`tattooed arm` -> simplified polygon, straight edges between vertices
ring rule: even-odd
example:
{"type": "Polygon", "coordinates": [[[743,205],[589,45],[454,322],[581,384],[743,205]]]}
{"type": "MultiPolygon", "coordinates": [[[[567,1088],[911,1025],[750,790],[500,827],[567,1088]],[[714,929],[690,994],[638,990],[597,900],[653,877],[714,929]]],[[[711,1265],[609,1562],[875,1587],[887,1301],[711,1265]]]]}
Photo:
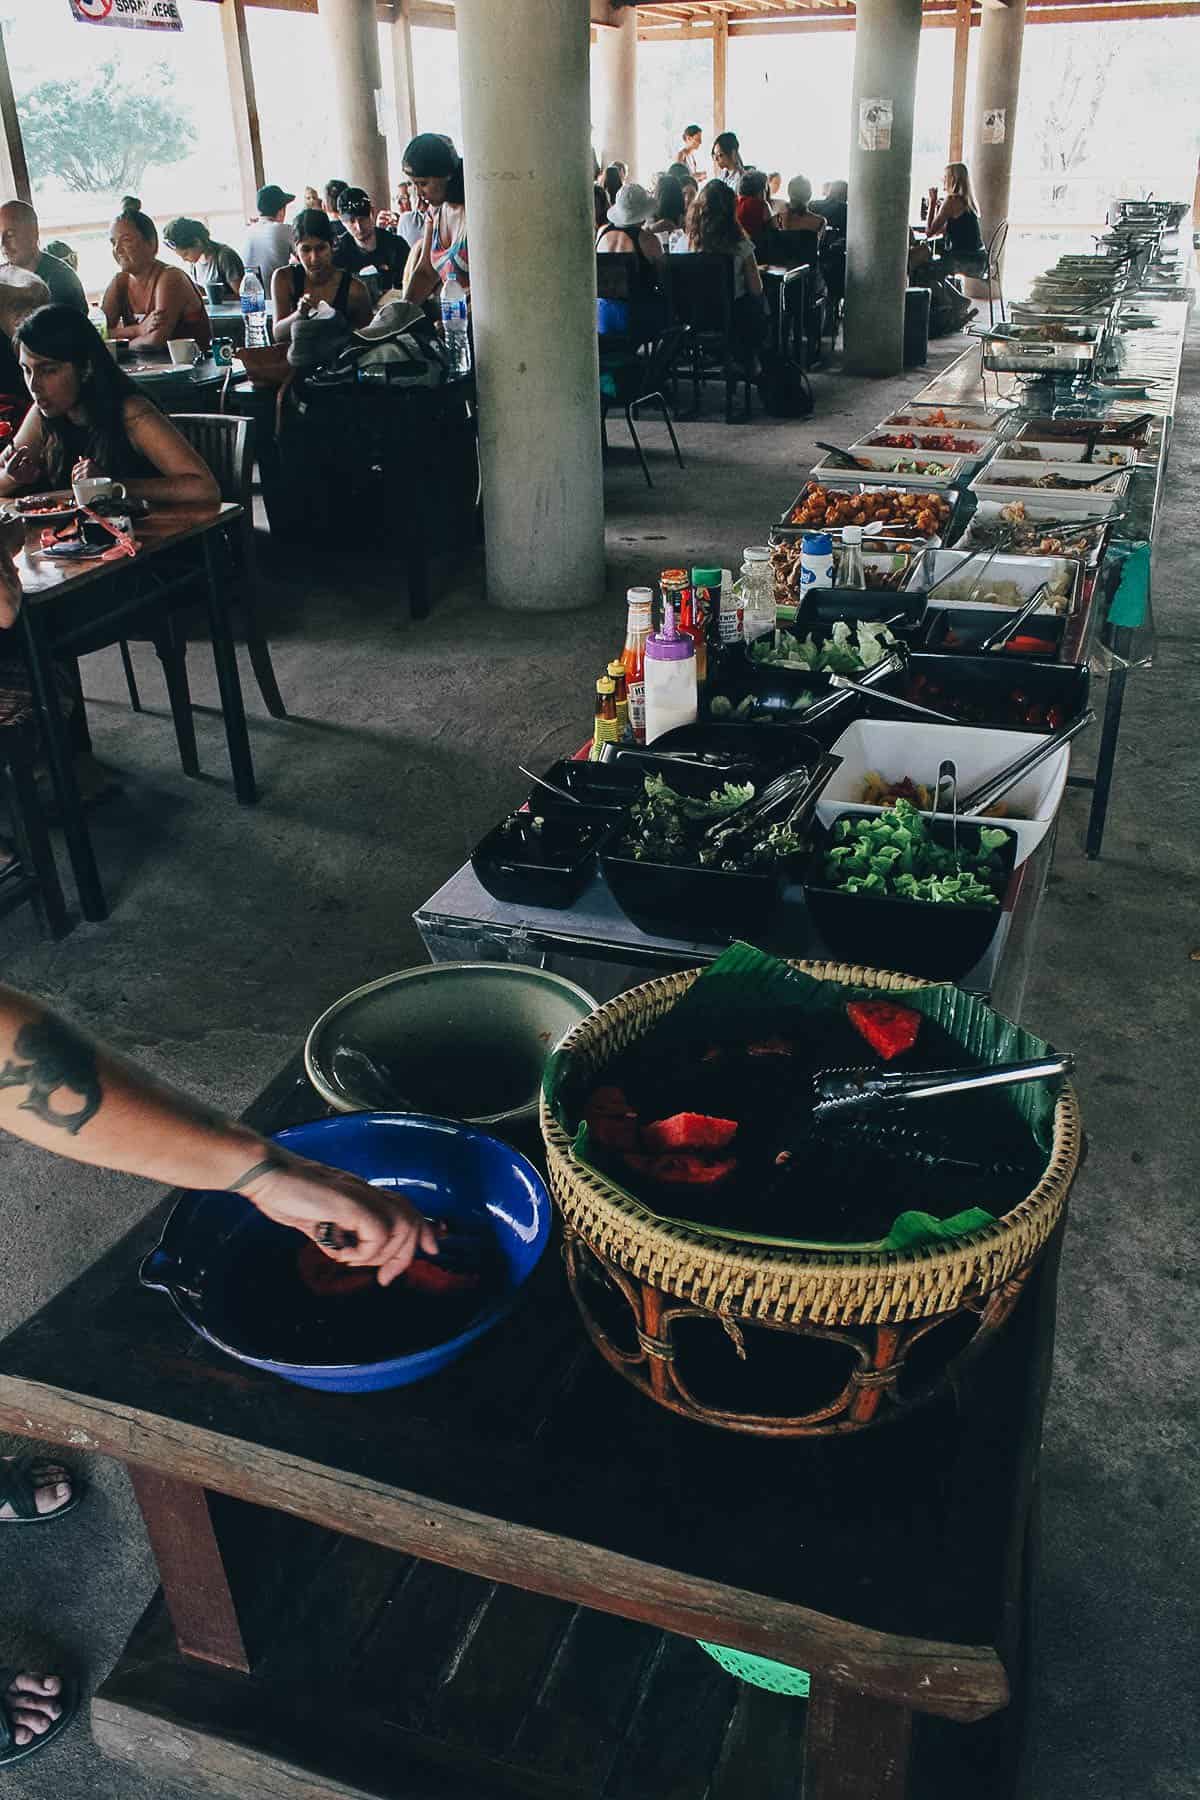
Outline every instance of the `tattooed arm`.
{"type": "Polygon", "coordinates": [[[73,1160],[143,1176],[158,1183],[200,1189],[230,1189],[240,1192],[269,1217],[306,1233],[329,1250],[327,1223],[354,1240],[336,1252],[338,1261],[379,1266],[384,1285],[407,1267],[418,1247],[436,1251],[434,1231],[403,1195],[372,1188],[356,1178],[290,1155],[248,1128],[211,1111],[99,1045],[25,995],[0,984],[0,1129],[73,1160]]]}

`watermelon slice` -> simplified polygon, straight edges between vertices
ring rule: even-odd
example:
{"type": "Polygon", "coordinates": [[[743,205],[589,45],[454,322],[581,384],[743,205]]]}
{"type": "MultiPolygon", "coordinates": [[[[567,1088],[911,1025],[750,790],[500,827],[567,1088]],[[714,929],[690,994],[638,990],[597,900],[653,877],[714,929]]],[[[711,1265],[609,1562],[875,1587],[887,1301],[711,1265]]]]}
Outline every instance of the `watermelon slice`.
{"type": "Polygon", "coordinates": [[[656,1153],[720,1151],[731,1142],[738,1130],[737,1121],[694,1113],[685,1112],[648,1124],[642,1131],[642,1140],[646,1150],[656,1153]]]}
{"type": "Polygon", "coordinates": [[[917,1040],[922,1016],[913,1010],[885,1000],[870,1000],[847,1003],[847,1016],[856,1029],[886,1062],[911,1049],[917,1040]]]}

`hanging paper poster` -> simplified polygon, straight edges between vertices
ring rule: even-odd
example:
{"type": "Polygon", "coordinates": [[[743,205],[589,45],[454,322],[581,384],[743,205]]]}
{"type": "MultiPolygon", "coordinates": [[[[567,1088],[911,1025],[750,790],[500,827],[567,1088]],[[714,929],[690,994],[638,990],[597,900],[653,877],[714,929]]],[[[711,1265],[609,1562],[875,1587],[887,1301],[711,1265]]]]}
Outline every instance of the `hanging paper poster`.
{"type": "Polygon", "coordinates": [[[1005,142],[1006,134],[1006,108],[986,110],[983,115],[982,128],[982,142],[986,144],[1001,144],[1005,142]]]}
{"type": "Polygon", "coordinates": [[[893,100],[886,98],[860,99],[858,141],[860,149],[866,151],[890,151],[893,120],[893,100]]]}
{"type": "Polygon", "coordinates": [[[79,23],[140,29],[183,30],[183,22],[176,0],[69,0],[72,16],[79,23]]]}

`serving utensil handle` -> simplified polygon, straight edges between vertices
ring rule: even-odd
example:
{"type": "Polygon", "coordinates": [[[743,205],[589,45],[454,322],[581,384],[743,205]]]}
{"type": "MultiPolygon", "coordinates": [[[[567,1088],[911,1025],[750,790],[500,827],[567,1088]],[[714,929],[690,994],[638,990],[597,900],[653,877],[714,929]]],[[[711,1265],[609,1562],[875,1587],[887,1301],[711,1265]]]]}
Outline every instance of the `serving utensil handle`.
{"type": "Polygon", "coordinates": [[[1088,708],[1076,720],[1056,732],[977,786],[975,790],[960,798],[960,812],[980,812],[996,802],[1027,774],[1092,724],[1095,718],[1094,709],[1088,708]]]}

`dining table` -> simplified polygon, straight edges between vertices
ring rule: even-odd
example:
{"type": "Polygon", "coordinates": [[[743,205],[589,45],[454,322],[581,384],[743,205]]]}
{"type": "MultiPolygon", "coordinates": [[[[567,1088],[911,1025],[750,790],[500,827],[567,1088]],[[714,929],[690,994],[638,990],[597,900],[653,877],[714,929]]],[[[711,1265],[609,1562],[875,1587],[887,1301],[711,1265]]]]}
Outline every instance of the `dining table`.
{"type": "Polygon", "coordinates": [[[122,359],[119,365],[140,391],[165,413],[214,412],[218,410],[221,392],[230,375],[231,364],[217,362],[210,353],[191,363],[179,364],[172,362],[167,351],[147,351],[122,359]]]}
{"type": "MultiPolygon", "coordinates": [[[[131,636],[156,634],[176,609],[200,601],[205,604],[236,797],[241,804],[254,804],[257,792],[229,610],[232,584],[226,579],[226,535],[244,516],[240,505],[221,504],[154,506],[133,524],[136,555],[97,553],[76,559],[52,555],[49,541],[56,527],[28,522],[24,547],[15,558],[24,598],[16,624],[43,735],[52,785],[83,915],[92,922],[107,918],[108,907],[75,770],[72,735],[56,673],[58,658],[74,665],[78,657],[131,636]]],[[[168,684],[186,774],[199,774],[186,677],[168,684]]],[[[69,502],[70,494],[50,497],[69,502]]]]}

